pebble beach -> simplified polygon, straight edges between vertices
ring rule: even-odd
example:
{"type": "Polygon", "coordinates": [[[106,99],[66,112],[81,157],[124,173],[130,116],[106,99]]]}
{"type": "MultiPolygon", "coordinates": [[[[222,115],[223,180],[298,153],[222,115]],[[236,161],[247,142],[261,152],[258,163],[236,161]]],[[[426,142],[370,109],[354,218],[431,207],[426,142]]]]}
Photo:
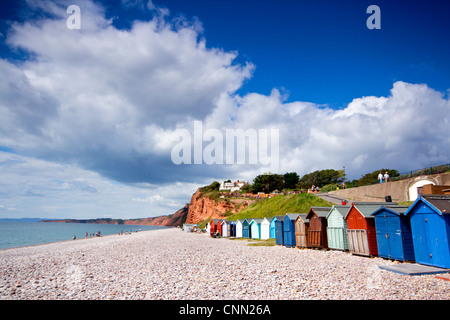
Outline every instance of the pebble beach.
{"type": "Polygon", "coordinates": [[[19,248],[0,250],[0,300],[139,300],[226,300],[291,300],[450,300],[450,282],[439,278],[434,275],[410,276],[381,269],[377,266],[400,263],[378,257],[372,258],[357,256],[342,251],[288,248],[280,246],[248,246],[249,240],[214,239],[205,234],[189,233],[176,229],[169,228],[160,230],[144,231],[127,235],[117,235],[69,241],[19,248]]]}

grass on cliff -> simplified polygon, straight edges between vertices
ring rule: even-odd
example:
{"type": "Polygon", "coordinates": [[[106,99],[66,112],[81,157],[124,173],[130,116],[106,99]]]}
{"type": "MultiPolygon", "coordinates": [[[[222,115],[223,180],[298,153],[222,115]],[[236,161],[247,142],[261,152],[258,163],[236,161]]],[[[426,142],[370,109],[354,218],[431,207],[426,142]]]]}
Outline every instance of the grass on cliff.
{"type": "Polygon", "coordinates": [[[314,195],[306,193],[299,193],[301,194],[281,195],[271,198],[267,198],[259,200],[248,207],[229,217],[228,220],[234,221],[239,219],[272,217],[275,216],[284,215],[287,213],[308,213],[311,206],[331,207],[334,204],[317,197],[314,195]]]}

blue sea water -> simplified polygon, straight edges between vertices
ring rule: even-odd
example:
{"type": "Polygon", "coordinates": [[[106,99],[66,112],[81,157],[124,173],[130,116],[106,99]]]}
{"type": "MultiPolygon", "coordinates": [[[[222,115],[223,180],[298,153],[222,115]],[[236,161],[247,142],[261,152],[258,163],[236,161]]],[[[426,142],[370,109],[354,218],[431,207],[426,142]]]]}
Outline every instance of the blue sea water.
{"type": "Polygon", "coordinates": [[[118,234],[121,232],[131,232],[162,229],[167,227],[156,226],[136,225],[91,224],[85,223],[69,223],[18,221],[4,221],[0,220],[0,249],[12,248],[40,244],[69,240],[72,240],[75,235],[78,240],[86,237],[86,231],[89,237],[99,231],[102,236],[114,234],[118,234]]]}

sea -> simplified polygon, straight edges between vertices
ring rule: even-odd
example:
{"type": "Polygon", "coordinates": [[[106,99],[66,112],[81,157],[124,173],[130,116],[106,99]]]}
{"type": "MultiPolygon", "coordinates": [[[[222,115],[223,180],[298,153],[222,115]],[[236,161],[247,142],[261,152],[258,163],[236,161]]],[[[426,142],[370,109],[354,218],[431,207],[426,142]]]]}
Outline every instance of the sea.
{"type": "Polygon", "coordinates": [[[77,223],[40,222],[38,221],[16,221],[0,220],[0,249],[14,248],[19,247],[42,244],[77,239],[81,239],[86,238],[86,232],[89,237],[94,237],[99,231],[101,236],[111,235],[115,234],[151,230],[163,229],[168,227],[143,225],[129,225],[107,224],[77,223]]]}

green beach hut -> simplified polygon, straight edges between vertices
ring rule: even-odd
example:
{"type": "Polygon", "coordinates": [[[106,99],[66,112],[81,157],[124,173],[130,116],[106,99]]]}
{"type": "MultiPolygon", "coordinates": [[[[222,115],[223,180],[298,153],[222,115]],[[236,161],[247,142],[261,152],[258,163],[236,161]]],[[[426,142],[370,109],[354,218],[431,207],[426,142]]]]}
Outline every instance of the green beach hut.
{"type": "Polygon", "coordinates": [[[348,244],[347,231],[347,223],[344,218],[347,214],[350,209],[351,205],[334,205],[330,210],[327,216],[327,233],[328,247],[331,249],[344,250],[349,250],[348,244]]]}

